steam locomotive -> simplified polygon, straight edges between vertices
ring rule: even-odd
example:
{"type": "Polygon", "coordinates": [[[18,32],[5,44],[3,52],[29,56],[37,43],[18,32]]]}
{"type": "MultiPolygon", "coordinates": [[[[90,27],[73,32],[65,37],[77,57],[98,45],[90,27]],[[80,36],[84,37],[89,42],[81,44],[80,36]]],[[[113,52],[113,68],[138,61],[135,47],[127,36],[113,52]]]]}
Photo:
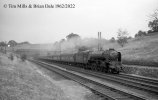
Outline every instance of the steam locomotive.
{"type": "Polygon", "coordinates": [[[76,65],[74,66],[83,67],[81,68],[92,70],[105,72],[112,73],[118,73],[120,72],[122,68],[121,59],[121,53],[116,51],[117,50],[111,49],[103,51],[98,51],[94,52],[90,51],[79,52],[74,54],[63,54],[59,55],[47,56],[47,58],[45,58],[45,59],[60,63],[71,65],[76,65]]]}

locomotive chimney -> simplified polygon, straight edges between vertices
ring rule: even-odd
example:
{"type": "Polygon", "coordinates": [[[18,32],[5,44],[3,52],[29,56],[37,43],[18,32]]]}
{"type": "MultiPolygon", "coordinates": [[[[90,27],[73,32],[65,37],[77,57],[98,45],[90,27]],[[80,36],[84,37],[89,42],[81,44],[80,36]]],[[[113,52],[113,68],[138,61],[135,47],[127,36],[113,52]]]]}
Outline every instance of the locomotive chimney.
{"type": "Polygon", "coordinates": [[[98,32],[98,51],[100,51],[99,47],[100,48],[99,44],[100,46],[99,40],[100,42],[100,32],[98,32]]]}
{"type": "Polygon", "coordinates": [[[101,31],[100,34],[100,46],[99,50],[101,51],[102,47],[101,35],[101,31]]]}
{"type": "Polygon", "coordinates": [[[101,52],[102,45],[101,42],[102,44],[101,37],[101,31],[100,33],[100,50],[101,52]]]}
{"type": "Polygon", "coordinates": [[[102,50],[101,49],[101,32],[98,32],[98,51],[102,50]]]}

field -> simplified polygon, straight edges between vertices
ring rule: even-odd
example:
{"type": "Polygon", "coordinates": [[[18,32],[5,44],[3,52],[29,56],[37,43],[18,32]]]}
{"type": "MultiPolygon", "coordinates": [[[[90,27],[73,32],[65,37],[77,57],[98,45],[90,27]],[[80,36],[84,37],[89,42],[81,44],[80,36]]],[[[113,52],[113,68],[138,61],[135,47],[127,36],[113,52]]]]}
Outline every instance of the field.
{"type": "Polygon", "coordinates": [[[128,64],[142,65],[145,66],[153,66],[158,67],[158,34],[156,35],[142,37],[135,39],[130,40],[128,44],[124,47],[122,48],[118,48],[119,51],[121,51],[123,58],[123,63],[128,64]]]}

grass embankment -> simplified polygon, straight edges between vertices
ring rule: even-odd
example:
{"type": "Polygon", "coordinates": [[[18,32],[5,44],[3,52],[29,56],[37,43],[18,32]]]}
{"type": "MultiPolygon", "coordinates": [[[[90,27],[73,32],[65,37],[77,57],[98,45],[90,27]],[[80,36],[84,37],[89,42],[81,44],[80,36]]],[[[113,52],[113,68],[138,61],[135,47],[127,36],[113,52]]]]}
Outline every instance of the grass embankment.
{"type": "Polygon", "coordinates": [[[158,67],[158,35],[155,35],[151,36],[147,36],[135,39],[133,39],[130,41],[129,42],[126,46],[122,48],[118,48],[118,50],[122,52],[122,56],[123,62],[124,64],[133,65],[151,66],[158,67]]]}
{"type": "Polygon", "coordinates": [[[124,47],[122,48],[118,48],[119,52],[120,50],[122,54],[122,61],[124,65],[124,72],[126,73],[135,74],[137,75],[151,77],[158,78],[158,33],[157,35],[155,34],[156,35],[142,37],[135,39],[130,40],[128,44],[124,47]]]}
{"type": "Polygon", "coordinates": [[[19,60],[14,58],[14,60],[12,61],[8,59],[5,55],[0,54],[0,100],[53,100],[57,99],[60,100],[68,100],[61,89],[56,86],[46,79],[41,75],[34,70],[31,65],[26,62],[22,62],[19,60]]]}

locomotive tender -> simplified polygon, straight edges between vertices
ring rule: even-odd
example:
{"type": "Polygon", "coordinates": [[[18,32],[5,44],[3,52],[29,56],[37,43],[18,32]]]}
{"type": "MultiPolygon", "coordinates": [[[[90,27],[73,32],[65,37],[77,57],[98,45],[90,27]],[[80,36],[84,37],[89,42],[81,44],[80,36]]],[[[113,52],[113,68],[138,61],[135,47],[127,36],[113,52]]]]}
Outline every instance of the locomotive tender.
{"type": "Polygon", "coordinates": [[[94,52],[90,51],[79,52],[74,54],[66,54],[56,55],[50,56],[45,59],[50,60],[57,62],[65,64],[73,65],[81,67],[85,69],[87,69],[99,71],[113,73],[118,73],[120,72],[122,68],[121,59],[121,53],[116,51],[117,50],[111,49],[103,51],[98,51],[94,52]]]}

